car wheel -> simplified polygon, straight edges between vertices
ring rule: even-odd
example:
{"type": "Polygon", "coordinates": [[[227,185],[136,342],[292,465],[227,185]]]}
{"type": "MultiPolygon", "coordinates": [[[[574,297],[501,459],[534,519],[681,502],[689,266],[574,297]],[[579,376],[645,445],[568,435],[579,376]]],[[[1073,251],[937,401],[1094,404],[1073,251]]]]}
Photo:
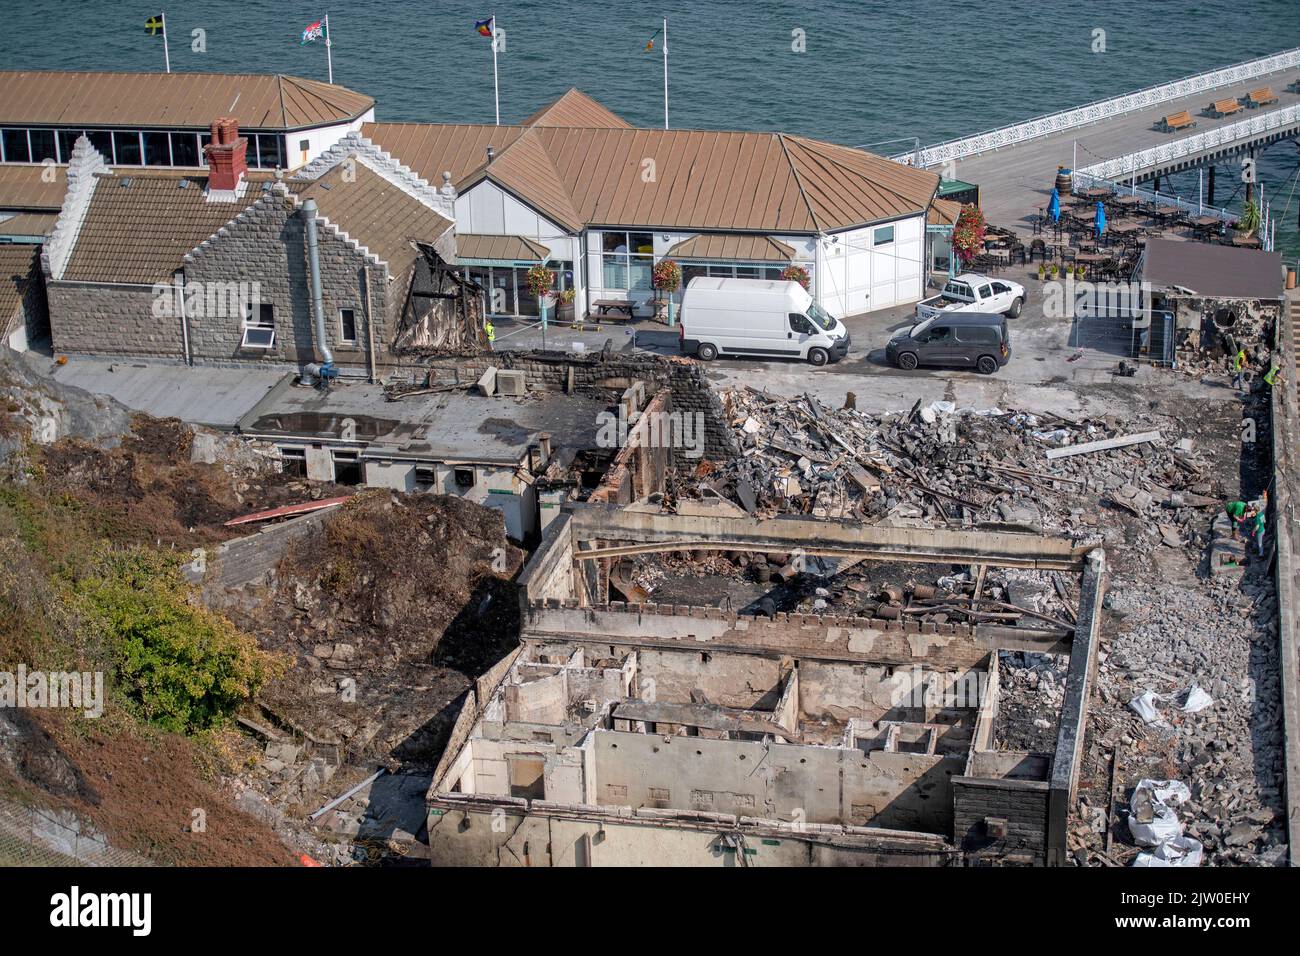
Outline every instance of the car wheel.
{"type": "Polygon", "coordinates": [[[907,352],[903,352],[898,355],[896,360],[898,367],[904,370],[913,370],[917,368],[918,364],[918,358],[915,353],[907,352]]]}
{"type": "Polygon", "coordinates": [[[698,346],[697,355],[702,361],[712,361],[718,356],[718,351],[715,345],[708,343],[702,343],[698,346]]]}
{"type": "Polygon", "coordinates": [[[978,371],[982,374],[992,374],[998,370],[998,362],[994,357],[986,355],[979,358],[976,366],[978,371]]]}
{"type": "Polygon", "coordinates": [[[1011,305],[1007,313],[1008,316],[1013,318],[1018,317],[1021,313],[1024,299],[1017,297],[1011,305]]]}
{"type": "Polygon", "coordinates": [[[819,348],[811,348],[808,353],[807,357],[807,361],[814,366],[824,366],[829,360],[829,354],[825,349],[819,348]]]}

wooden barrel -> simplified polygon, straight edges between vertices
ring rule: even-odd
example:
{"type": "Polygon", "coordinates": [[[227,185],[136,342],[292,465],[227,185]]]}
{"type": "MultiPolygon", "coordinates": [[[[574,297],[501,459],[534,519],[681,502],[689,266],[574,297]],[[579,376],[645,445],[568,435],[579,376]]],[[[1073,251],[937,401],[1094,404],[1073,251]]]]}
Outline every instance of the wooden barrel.
{"type": "Polygon", "coordinates": [[[1058,192],[1062,197],[1071,195],[1072,191],[1072,177],[1071,170],[1065,167],[1058,167],[1058,173],[1056,179],[1056,188],[1058,192]]]}

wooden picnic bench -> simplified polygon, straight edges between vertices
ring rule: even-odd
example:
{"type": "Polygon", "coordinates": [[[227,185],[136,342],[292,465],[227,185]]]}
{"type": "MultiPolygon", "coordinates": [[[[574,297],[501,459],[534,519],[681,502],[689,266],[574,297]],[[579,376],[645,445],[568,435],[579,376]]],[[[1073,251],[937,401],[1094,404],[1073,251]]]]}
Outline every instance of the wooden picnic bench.
{"type": "Polygon", "coordinates": [[[1248,95],[1247,100],[1247,104],[1252,107],[1268,105],[1277,103],[1279,98],[1269,86],[1251,91],[1248,95]]]}
{"type": "Polygon", "coordinates": [[[605,299],[593,301],[592,307],[600,317],[607,317],[620,314],[630,320],[634,318],[634,304],[627,300],[605,299]]]}
{"type": "Polygon", "coordinates": [[[1197,122],[1186,109],[1166,116],[1161,121],[1162,130],[1166,132],[1172,132],[1178,130],[1196,126],[1197,122]]]}
{"type": "Polygon", "coordinates": [[[1225,98],[1213,102],[1206,108],[1209,115],[1216,117],[1220,117],[1238,113],[1242,108],[1240,102],[1234,98],[1225,98]]]}

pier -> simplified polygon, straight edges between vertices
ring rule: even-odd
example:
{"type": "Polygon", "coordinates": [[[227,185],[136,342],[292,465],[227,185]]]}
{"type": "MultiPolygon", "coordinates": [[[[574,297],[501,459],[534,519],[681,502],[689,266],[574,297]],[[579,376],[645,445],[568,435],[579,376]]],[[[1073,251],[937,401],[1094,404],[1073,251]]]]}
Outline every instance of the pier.
{"type": "Polygon", "coordinates": [[[1134,185],[1154,183],[1168,174],[1199,166],[1208,167],[1203,194],[1180,197],[1184,202],[1210,211],[1215,199],[1226,200],[1242,177],[1241,159],[1268,144],[1300,134],[1300,47],[1280,53],[928,147],[894,157],[898,161],[940,171],[946,179],[959,179],[980,185],[980,204],[990,221],[1027,231],[1029,215],[1047,204],[1057,167],[1071,168],[1083,181],[1134,185]],[[1195,125],[1164,132],[1162,119],[1186,111],[1195,125]],[[1212,115],[1211,104],[1227,100],[1240,105],[1229,115],[1212,115]],[[1249,94],[1267,87],[1276,101],[1252,106],[1249,94]],[[1214,194],[1214,164],[1229,166],[1221,171],[1218,197],[1214,194]]]}

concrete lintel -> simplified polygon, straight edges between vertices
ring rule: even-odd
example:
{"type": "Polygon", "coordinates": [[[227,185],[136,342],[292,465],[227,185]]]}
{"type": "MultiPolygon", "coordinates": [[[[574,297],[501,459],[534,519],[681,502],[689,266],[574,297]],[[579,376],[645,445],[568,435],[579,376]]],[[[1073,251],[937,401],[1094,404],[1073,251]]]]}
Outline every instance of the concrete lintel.
{"type": "Polygon", "coordinates": [[[1059,722],[1058,739],[1051,771],[1046,861],[1049,866],[1065,865],[1067,850],[1066,836],[1070,811],[1076,792],[1086,726],[1090,687],[1096,664],[1106,564],[1103,548],[1096,548],[1088,553],[1082,581],[1077,624],[1071,652],[1059,722]]]}

